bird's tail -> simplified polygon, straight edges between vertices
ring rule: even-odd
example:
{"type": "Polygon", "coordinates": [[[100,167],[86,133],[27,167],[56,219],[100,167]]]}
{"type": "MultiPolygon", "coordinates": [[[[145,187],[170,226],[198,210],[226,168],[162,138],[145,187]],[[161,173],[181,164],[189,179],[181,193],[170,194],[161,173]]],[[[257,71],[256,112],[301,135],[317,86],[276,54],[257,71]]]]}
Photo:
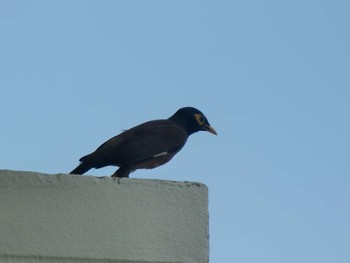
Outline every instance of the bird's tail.
{"type": "Polygon", "coordinates": [[[92,168],[88,163],[84,162],[83,162],[79,164],[75,169],[70,172],[70,174],[77,174],[81,175],[83,174],[92,168]]]}

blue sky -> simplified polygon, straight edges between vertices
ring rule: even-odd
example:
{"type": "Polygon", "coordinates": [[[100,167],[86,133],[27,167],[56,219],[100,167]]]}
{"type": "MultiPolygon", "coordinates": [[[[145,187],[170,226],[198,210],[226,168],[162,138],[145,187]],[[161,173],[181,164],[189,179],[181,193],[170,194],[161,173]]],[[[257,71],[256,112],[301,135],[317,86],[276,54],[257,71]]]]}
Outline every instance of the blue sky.
{"type": "MultiPolygon", "coordinates": [[[[122,130],[151,119],[167,118],[182,106],[193,106],[201,109],[218,132],[218,137],[203,132],[192,135],[185,147],[170,163],[156,169],[134,172],[131,177],[203,182],[209,187],[210,235],[210,262],[334,262],[350,262],[350,224],[350,138],[350,87],[349,72],[350,66],[349,1],[343,1],[63,1],[0,1],[0,114],[2,122],[0,133],[0,169],[37,171],[51,174],[68,172],[76,166],[80,157],[92,151],[102,143],[122,130]]],[[[110,175],[115,169],[90,170],[89,175],[110,175]]]]}

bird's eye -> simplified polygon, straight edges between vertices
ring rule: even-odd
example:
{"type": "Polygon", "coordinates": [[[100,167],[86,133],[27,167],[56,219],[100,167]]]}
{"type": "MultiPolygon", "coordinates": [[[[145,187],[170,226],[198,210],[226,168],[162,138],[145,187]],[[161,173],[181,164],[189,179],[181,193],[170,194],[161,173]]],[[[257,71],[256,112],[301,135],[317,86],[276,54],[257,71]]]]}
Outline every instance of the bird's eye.
{"type": "Polygon", "coordinates": [[[206,123],[206,118],[201,114],[196,114],[194,115],[199,125],[202,125],[206,123]]]}

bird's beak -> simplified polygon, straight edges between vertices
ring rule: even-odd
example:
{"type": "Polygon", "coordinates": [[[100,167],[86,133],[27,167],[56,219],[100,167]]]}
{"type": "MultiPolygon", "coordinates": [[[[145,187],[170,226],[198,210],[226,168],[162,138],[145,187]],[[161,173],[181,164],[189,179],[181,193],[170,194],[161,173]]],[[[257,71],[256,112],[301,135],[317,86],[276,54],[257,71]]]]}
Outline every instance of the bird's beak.
{"type": "Polygon", "coordinates": [[[215,135],[217,135],[217,133],[214,128],[209,125],[206,125],[205,128],[205,130],[215,135]]]}

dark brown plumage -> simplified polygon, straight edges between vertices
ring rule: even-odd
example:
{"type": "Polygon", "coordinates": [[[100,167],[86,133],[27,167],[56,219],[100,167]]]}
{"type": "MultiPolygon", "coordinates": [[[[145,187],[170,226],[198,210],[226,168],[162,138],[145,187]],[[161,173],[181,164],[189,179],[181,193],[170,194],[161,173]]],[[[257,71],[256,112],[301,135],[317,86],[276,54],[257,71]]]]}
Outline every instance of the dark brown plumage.
{"type": "Polygon", "coordinates": [[[210,132],[216,135],[216,131],[212,128],[203,113],[192,107],[186,107],[180,109],[172,116],[169,119],[149,121],[127,130],[105,142],[92,153],[81,158],[81,162],[70,174],[82,174],[93,168],[100,168],[111,165],[120,167],[111,177],[129,177],[130,173],[138,169],[151,169],[164,164],[171,160],[174,155],[183,148],[189,135],[201,130],[210,132]]]}

